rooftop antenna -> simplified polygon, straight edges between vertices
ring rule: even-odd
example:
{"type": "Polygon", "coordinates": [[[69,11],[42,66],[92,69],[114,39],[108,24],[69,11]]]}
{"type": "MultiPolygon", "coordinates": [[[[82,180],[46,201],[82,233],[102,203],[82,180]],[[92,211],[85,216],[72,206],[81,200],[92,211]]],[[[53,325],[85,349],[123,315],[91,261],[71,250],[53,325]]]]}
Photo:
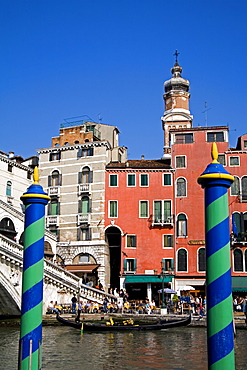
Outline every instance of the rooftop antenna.
{"type": "Polygon", "coordinates": [[[205,126],[207,127],[208,122],[207,111],[211,109],[212,108],[207,108],[208,104],[207,102],[204,103],[205,109],[202,113],[206,114],[205,115],[205,126]]]}
{"type": "Polygon", "coordinates": [[[98,113],[98,117],[99,123],[102,123],[102,120],[101,113],[98,113]]]}

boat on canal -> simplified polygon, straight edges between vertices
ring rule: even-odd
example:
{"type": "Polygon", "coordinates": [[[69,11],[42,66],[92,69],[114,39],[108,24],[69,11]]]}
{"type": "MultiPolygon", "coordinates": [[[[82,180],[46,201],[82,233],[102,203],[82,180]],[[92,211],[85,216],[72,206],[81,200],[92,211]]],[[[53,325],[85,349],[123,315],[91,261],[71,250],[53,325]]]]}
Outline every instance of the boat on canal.
{"type": "Polygon", "coordinates": [[[161,320],[157,322],[153,323],[141,323],[139,324],[134,322],[133,319],[124,320],[121,322],[115,322],[111,319],[107,322],[102,323],[82,322],[78,322],[66,319],[57,314],[57,319],[61,324],[85,331],[99,332],[106,331],[127,331],[131,330],[132,331],[149,330],[153,331],[172,328],[177,327],[186,326],[191,323],[191,315],[190,315],[184,319],[180,319],[178,320],[174,319],[170,320],[169,319],[161,320]]]}

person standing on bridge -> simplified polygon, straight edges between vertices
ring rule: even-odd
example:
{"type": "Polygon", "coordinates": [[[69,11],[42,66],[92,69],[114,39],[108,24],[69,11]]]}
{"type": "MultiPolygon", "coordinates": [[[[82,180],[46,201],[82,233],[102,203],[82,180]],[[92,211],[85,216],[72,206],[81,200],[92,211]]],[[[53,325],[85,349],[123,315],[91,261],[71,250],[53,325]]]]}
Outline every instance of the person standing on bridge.
{"type": "Polygon", "coordinates": [[[76,306],[77,300],[76,295],[75,293],[71,300],[72,302],[72,314],[75,314],[76,312],[76,306]]]}

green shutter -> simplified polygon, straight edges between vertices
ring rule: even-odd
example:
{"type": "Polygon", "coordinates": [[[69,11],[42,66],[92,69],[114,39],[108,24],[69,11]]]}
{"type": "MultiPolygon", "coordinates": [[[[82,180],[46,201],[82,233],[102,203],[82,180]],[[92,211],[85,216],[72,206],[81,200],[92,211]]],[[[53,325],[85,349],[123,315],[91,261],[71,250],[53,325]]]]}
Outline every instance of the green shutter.
{"type": "Polygon", "coordinates": [[[127,270],[127,259],[124,259],[124,272],[128,271],[127,270]]]}
{"type": "Polygon", "coordinates": [[[165,222],[168,218],[169,217],[171,216],[171,202],[169,201],[164,201],[164,220],[165,222]]]}

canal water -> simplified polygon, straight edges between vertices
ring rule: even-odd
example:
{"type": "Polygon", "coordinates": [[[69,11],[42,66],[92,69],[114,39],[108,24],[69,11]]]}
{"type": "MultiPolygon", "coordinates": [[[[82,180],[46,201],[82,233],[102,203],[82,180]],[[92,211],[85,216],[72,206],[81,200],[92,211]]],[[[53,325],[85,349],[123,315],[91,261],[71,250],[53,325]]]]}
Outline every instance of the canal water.
{"type": "MultiPolygon", "coordinates": [[[[206,340],[206,332],[205,328],[186,327],[169,329],[156,332],[151,332],[85,333],[81,335],[79,330],[67,327],[53,326],[45,326],[43,329],[43,354],[42,369],[59,370],[67,369],[72,370],[82,369],[97,370],[119,369],[140,370],[156,370],[160,369],[179,370],[207,370],[206,340]]],[[[18,357],[18,348],[19,328],[0,327],[0,370],[12,370],[17,369],[18,357]]],[[[246,349],[247,335],[247,330],[238,330],[237,333],[235,346],[236,362],[236,370],[243,370],[247,368],[247,353],[246,349]]]]}

